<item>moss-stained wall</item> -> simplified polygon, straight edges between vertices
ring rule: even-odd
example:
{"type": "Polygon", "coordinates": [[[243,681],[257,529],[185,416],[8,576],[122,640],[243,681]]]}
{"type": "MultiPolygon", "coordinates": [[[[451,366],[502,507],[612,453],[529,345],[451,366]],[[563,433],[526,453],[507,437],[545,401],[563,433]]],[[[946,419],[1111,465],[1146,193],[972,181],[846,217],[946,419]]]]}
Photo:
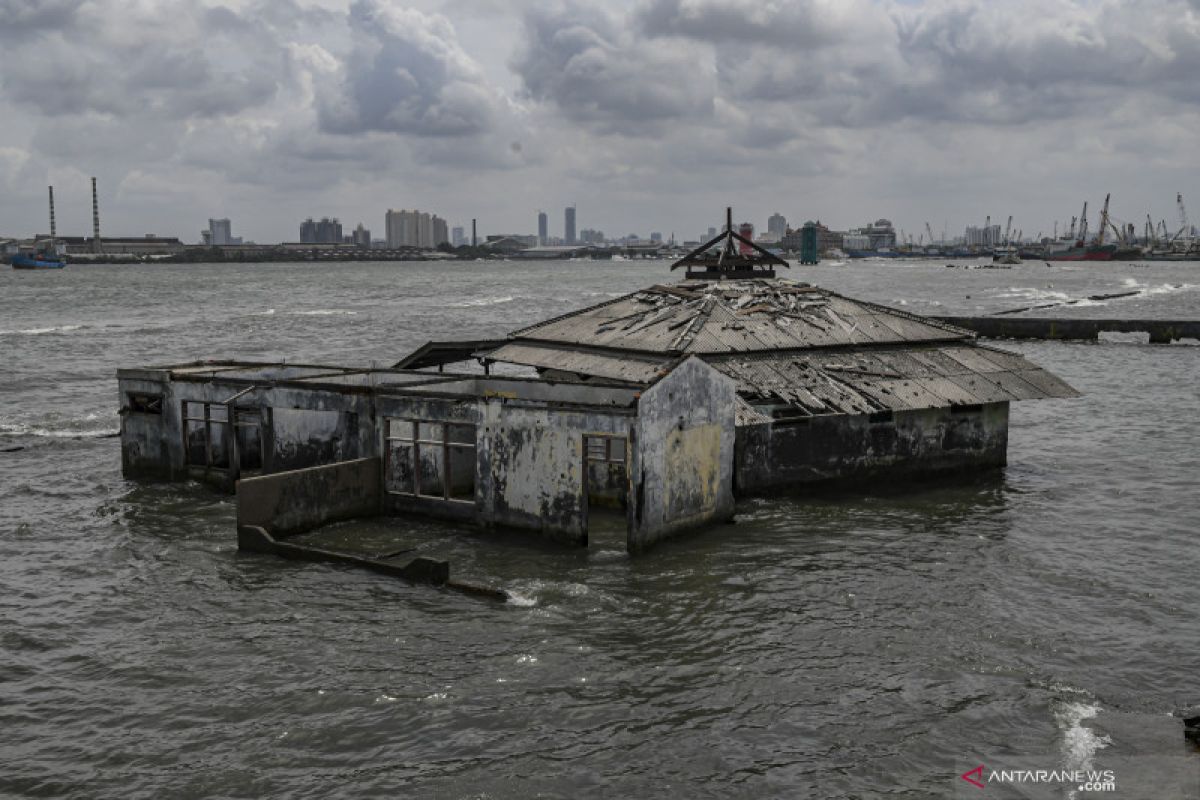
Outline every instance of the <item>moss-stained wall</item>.
{"type": "Polygon", "coordinates": [[[628,548],[632,553],[643,550],[665,536],[690,527],[731,518],[734,510],[733,473],[735,442],[735,382],[696,358],[690,358],[641,395],[638,406],[637,440],[638,464],[631,464],[636,502],[631,518],[628,548]]]}

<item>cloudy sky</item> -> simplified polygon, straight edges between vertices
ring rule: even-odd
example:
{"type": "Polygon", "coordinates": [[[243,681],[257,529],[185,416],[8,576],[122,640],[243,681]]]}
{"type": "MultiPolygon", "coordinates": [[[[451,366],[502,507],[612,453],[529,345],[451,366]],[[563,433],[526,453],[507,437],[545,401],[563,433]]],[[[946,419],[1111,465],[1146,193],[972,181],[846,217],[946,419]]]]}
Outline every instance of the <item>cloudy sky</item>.
{"type": "Polygon", "coordinates": [[[1175,192],[1200,204],[1200,0],[541,0],[0,0],[0,233],[23,235],[46,230],[45,186],[56,186],[60,234],[90,232],[89,175],[100,179],[104,234],[164,233],[195,242],[208,217],[232,217],[235,233],[259,241],[296,240],[301,218],[328,215],[381,232],[387,207],[439,212],[455,226],[479,217],[481,232],[533,232],[538,208],[550,212],[552,234],[562,234],[562,207],[577,203],[580,225],[619,234],[661,231],[690,239],[718,221],[726,204],[761,228],[776,209],[795,222],[816,217],[840,229],[885,216],[915,234],[929,221],[937,232],[1010,215],[1029,236],[1112,194],[1115,217],[1140,225],[1148,212],[1176,226],[1175,192]]]}

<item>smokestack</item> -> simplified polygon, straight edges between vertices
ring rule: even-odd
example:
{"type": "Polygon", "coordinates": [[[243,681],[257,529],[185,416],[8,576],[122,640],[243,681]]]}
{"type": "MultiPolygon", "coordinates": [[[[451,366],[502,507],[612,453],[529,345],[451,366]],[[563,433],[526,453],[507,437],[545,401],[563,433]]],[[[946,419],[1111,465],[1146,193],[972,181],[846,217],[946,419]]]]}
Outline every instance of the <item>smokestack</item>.
{"type": "Polygon", "coordinates": [[[96,254],[102,252],[100,233],[98,205],[97,178],[91,177],[92,191],[93,221],[93,250],[96,254]]]}
{"type": "Polygon", "coordinates": [[[474,217],[472,220],[472,247],[478,246],[477,245],[476,219],[474,217]]]}
{"type": "Polygon", "coordinates": [[[50,235],[52,241],[56,236],[56,226],[53,185],[48,187],[49,205],[49,213],[50,235]]]}

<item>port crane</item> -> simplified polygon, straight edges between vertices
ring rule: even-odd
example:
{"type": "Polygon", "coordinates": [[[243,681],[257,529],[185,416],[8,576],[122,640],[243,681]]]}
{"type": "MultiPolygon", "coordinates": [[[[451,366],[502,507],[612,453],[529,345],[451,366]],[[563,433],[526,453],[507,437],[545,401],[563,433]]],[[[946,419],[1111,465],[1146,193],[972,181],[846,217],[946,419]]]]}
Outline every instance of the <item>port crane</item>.
{"type": "Polygon", "coordinates": [[[1079,225],[1078,241],[1082,243],[1086,240],[1088,230],[1087,215],[1087,208],[1088,204],[1085,199],[1079,225]]]}
{"type": "Polygon", "coordinates": [[[935,238],[929,222],[927,220],[925,223],[926,232],[928,233],[929,240],[929,244],[932,246],[935,240],[935,238]]]}
{"type": "Polygon", "coordinates": [[[1111,194],[1106,194],[1106,198],[1103,206],[1099,223],[1099,229],[1094,243],[1098,246],[1103,246],[1107,226],[1109,226],[1109,213],[1108,211],[1111,194]]]}
{"type": "Polygon", "coordinates": [[[1184,238],[1190,238],[1190,229],[1185,206],[1181,193],[1177,193],[1177,207],[1181,226],[1179,230],[1171,239],[1172,243],[1179,239],[1187,231],[1189,236],[1184,238]]]}

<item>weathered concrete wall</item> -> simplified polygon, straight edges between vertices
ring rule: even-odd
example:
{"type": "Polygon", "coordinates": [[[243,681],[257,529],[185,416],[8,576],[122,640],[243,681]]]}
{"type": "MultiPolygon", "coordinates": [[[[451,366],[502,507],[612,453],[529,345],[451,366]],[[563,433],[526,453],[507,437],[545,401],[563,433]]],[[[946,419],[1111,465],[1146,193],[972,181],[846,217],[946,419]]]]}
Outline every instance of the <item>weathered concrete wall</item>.
{"type": "Polygon", "coordinates": [[[237,486],[237,522],[239,526],[247,525],[261,527],[273,536],[303,532],[333,521],[378,515],[381,510],[381,458],[373,457],[239,480],[237,486]]]}
{"type": "MultiPolygon", "coordinates": [[[[582,546],[587,544],[587,507],[584,468],[584,435],[603,434],[630,437],[634,419],[631,412],[549,407],[492,398],[483,405],[483,426],[479,456],[481,471],[485,471],[483,483],[484,519],[487,524],[536,530],[549,539],[582,546]]],[[[627,453],[635,449],[627,445],[627,453]]]]}
{"type": "Polygon", "coordinates": [[[644,550],[658,540],[684,529],[733,517],[733,472],[735,448],[735,382],[698,359],[692,357],[675,368],[669,375],[643,393],[638,406],[637,440],[638,464],[631,464],[636,502],[631,509],[628,548],[632,553],[644,550]]]}
{"type": "MultiPolygon", "coordinates": [[[[235,400],[234,407],[263,411],[262,438],[265,445],[261,473],[266,474],[345,461],[378,454],[371,395],[361,392],[343,392],[306,388],[262,386],[235,400]]],[[[226,471],[187,465],[183,433],[182,405],[184,401],[222,403],[253,385],[245,382],[170,380],[169,372],[148,370],[123,370],[118,377],[123,409],[127,409],[129,392],[162,394],[162,414],[154,415],[122,410],[122,469],[128,477],[196,478],[231,492],[239,473],[235,465],[226,471]]]]}
{"type": "Polygon", "coordinates": [[[806,421],[744,426],[737,429],[737,464],[736,483],[738,494],[752,494],[778,488],[832,480],[865,480],[885,473],[890,481],[931,473],[999,467],[1006,463],[1008,423],[1008,402],[988,404],[962,414],[949,408],[900,411],[885,415],[835,415],[812,418],[806,421]]]}
{"type": "Polygon", "coordinates": [[[121,377],[118,382],[120,401],[122,461],[122,474],[128,478],[151,478],[170,479],[174,477],[169,437],[179,435],[178,407],[171,413],[171,386],[164,374],[146,371],[134,377],[131,371],[124,371],[131,377],[121,377]],[[130,398],[132,394],[162,397],[161,412],[156,414],[140,412],[131,407],[130,398]]]}

